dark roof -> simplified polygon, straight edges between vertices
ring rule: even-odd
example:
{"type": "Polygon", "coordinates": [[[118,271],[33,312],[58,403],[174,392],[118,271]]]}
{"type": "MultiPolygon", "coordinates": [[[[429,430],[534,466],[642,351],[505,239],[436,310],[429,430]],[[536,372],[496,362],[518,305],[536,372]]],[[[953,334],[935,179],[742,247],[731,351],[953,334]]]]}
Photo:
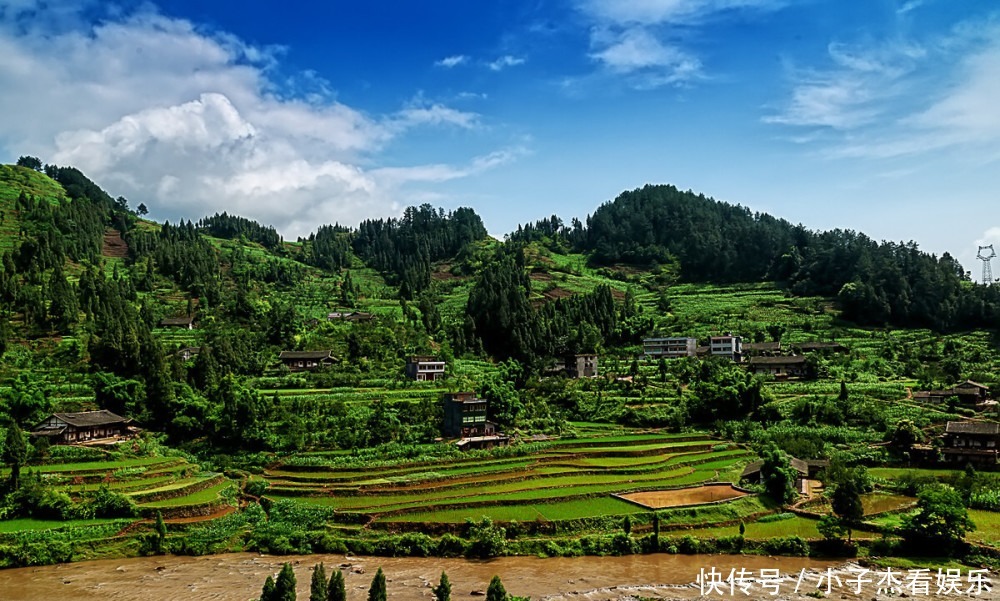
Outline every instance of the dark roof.
{"type": "Polygon", "coordinates": [[[161,320],[160,323],[161,326],[184,326],[191,325],[194,321],[194,317],[175,317],[173,318],[166,318],[161,320]]]}
{"type": "MultiPolygon", "coordinates": [[[[790,466],[803,475],[808,475],[809,469],[807,462],[794,457],[789,456],[790,466]]],[[[763,460],[757,460],[747,465],[740,477],[744,478],[748,476],[759,472],[763,464],[763,460]]]]}
{"type": "Polygon", "coordinates": [[[201,348],[200,346],[188,346],[177,350],[174,354],[176,355],[180,355],[185,353],[189,353],[193,355],[200,354],[201,348]]]}
{"type": "Polygon", "coordinates": [[[989,422],[967,421],[948,421],[946,428],[946,433],[963,434],[980,434],[995,435],[1000,434],[1000,424],[989,422]]]}
{"type": "Polygon", "coordinates": [[[433,356],[412,356],[407,360],[411,363],[436,362],[444,362],[433,356]]]}
{"type": "Polygon", "coordinates": [[[747,343],[743,344],[743,349],[750,351],[779,351],[781,347],[781,342],[760,342],[758,343],[747,343]]]}
{"type": "Polygon", "coordinates": [[[809,342],[794,343],[792,346],[804,351],[817,350],[846,350],[846,347],[840,343],[827,341],[811,341],[809,342]]]}
{"type": "Polygon", "coordinates": [[[279,360],[317,359],[332,359],[332,350],[321,350],[319,351],[281,351],[279,355],[279,360]]]}
{"type": "Polygon", "coordinates": [[[128,422],[127,419],[106,410],[93,411],[74,413],[54,413],[53,416],[73,426],[80,427],[84,427],[115,424],[128,422]]]}
{"type": "Polygon", "coordinates": [[[806,358],[803,356],[788,356],[766,357],[759,357],[755,356],[749,358],[748,362],[751,366],[756,365],[800,365],[806,363],[806,358]]]}
{"type": "Polygon", "coordinates": [[[963,382],[955,385],[954,388],[976,388],[984,390],[989,390],[989,386],[984,385],[970,380],[967,380],[963,382]]]}

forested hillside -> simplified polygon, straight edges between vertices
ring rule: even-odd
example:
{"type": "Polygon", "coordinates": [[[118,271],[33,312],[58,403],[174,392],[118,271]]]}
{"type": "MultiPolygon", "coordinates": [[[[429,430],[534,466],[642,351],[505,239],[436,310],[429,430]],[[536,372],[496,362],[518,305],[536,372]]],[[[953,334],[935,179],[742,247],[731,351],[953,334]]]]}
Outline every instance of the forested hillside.
{"type": "Polygon", "coordinates": [[[862,233],[842,230],[814,231],[771,216],[667,186],[648,186],[625,193],[598,208],[583,224],[577,220],[568,228],[557,218],[523,226],[511,236],[517,240],[534,240],[546,235],[565,238],[576,251],[589,253],[593,262],[602,265],[626,264],[646,268],[664,266],[676,270],[683,282],[741,282],[776,281],[801,296],[837,296],[847,318],[868,325],[892,324],[949,330],[1000,326],[1000,288],[972,285],[959,263],[948,252],[939,258],[919,250],[915,243],[875,242],[862,233]]]}

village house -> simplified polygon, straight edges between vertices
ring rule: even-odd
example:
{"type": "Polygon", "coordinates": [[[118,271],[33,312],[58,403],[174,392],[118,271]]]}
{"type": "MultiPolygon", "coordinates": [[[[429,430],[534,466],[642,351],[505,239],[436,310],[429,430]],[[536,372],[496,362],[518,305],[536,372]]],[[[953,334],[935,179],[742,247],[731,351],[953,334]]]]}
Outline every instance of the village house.
{"type": "Polygon", "coordinates": [[[195,346],[187,346],[189,347],[184,347],[175,352],[174,355],[180,357],[182,361],[187,361],[199,355],[200,353],[201,347],[195,346]]]}
{"type": "Polygon", "coordinates": [[[173,318],[168,318],[162,319],[159,323],[159,327],[164,328],[177,328],[190,330],[194,329],[194,317],[177,317],[173,318]]]}
{"type": "Polygon", "coordinates": [[[279,360],[291,371],[299,371],[312,370],[328,366],[337,361],[330,350],[321,350],[317,351],[282,351],[279,355],[279,360]]]}
{"type": "Polygon", "coordinates": [[[371,313],[354,311],[356,312],[329,312],[326,318],[331,321],[341,320],[344,321],[353,322],[370,321],[374,319],[374,315],[371,313]]]}
{"type": "Polygon", "coordinates": [[[434,381],[444,378],[446,363],[433,356],[412,356],[408,358],[405,369],[406,376],[411,379],[418,381],[434,381]]]}
{"type": "Polygon", "coordinates": [[[957,397],[958,401],[965,405],[979,405],[984,403],[989,400],[990,392],[989,387],[979,383],[967,380],[950,388],[941,390],[919,391],[913,393],[913,399],[931,402],[943,402],[951,397],[957,397]]]}
{"type": "Polygon", "coordinates": [[[444,395],[444,423],[442,433],[449,438],[481,436],[495,434],[495,425],[487,421],[487,414],[488,404],[487,400],[479,398],[472,392],[457,392],[444,395]]]}
{"type": "Polygon", "coordinates": [[[758,374],[770,375],[776,378],[799,377],[803,377],[807,375],[806,363],[806,358],[802,356],[754,356],[749,358],[747,365],[749,370],[753,373],[758,374]]]}
{"type": "MultiPolygon", "coordinates": [[[[795,488],[800,491],[805,490],[805,482],[812,476],[816,474],[821,467],[814,468],[812,475],[809,463],[803,460],[789,456],[789,461],[790,465],[797,473],[795,488]]],[[[764,462],[760,459],[747,465],[741,474],[740,481],[744,481],[750,484],[759,484],[761,481],[761,468],[764,462]]],[[[817,466],[823,465],[821,463],[817,463],[817,466]]]]}
{"type": "Polygon", "coordinates": [[[670,358],[677,357],[692,357],[696,355],[697,347],[697,339],[688,337],[655,337],[643,339],[643,351],[646,359],[664,357],[670,358]]]}
{"type": "Polygon", "coordinates": [[[31,433],[32,437],[47,437],[52,444],[70,444],[112,438],[120,438],[129,436],[129,425],[132,421],[106,410],[71,413],[54,413],[35,427],[31,433]]]}
{"type": "Polygon", "coordinates": [[[564,372],[567,377],[574,379],[596,377],[598,374],[598,356],[595,354],[578,354],[566,356],[564,364],[564,372]]]}
{"type": "Polygon", "coordinates": [[[725,357],[733,361],[738,362],[742,361],[743,347],[741,337],[730,334],[715,336],[710,337],[709,342],[709,351],[712,356],[725,357]]]}
{"type": "Polygon", "coordinates": [[[942,462],[958,465],[972,464],[977,467],[996,468],[1000,448],[1000,424],[991,422],[969,421],[949,421],[942,437],[944,445],[941,450],[942,462]]]}
{"type": "Polygon", "coordinates": [[[848,351],[847,347],[837,342],[818,341],[795,343],[790,345],[794,350],[801,353],[818,352],[825,352],[838,353],[848,351]]]}
{"type": "Polygon", "coordinates": [[[766,355],[771,356],[778,355],[781,351],[781,343],[778,341],[773,341],[771,342],[763,342],[747,343],[743,344],[743,350],[745,354],[752,355],[766,355]]]}

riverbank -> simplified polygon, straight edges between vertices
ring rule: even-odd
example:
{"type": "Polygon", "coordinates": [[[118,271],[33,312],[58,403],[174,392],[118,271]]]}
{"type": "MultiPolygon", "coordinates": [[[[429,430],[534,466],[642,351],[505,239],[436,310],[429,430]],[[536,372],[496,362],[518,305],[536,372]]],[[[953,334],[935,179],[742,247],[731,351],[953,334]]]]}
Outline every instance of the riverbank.
{"type": "MultiPolygon", "coordinates": [[[[298,580],[298,599],[307,599],[312,567],[320,562],[343,571],[350,601],[364,600],[373,574],[379,566],[387,574],[389,598],[395,601],[423,601],[432,598],[431,589],[444,569],[450,576],[455,601],[479,598],[493,575],[500,575],[511,595],[529,596],[537,601],[598,601],[624,599],[694,599],[702,596],[702,587],[696,584],[700,572],[714,570],[725,578],[734,570],[745,570],[756,577],[777,569],[787,577],[773,597],[755,581],[746,596],[737,588],[731,596],[726,584],[723,596],[714,591],[713,598],[806,599],[805,593],[816,591],[818,580],[829,573],[839,574],[844,584],[853,573],[843,561],[792,557],[713,555],[647,555],[563,558],[505,557],[488,560],[360,557],[338,555],[270,556],[242,553],[199,557],[164,556],[117,560],[104,560],[5,570],[0,571],[0,589],[4,601],[49,601],[54,598],[75,601],[164,601],[182,599],[202,601],[245,601],[258,597],[265,577],[278,571],[283,562],[292,562],[298,580]],[[798,593],[793,592],[801,576],[798,593]]],[[[847,585],[835,587],[830,597],[869,599],[877,596],[875,574],[867,575],[874,581],[858,595],[847,585]]],[[[979,599],[997,600],[1000,596],[985,590],[979,599]]],[[[968,586],[963,575],[963,591],[968,586]]]]}

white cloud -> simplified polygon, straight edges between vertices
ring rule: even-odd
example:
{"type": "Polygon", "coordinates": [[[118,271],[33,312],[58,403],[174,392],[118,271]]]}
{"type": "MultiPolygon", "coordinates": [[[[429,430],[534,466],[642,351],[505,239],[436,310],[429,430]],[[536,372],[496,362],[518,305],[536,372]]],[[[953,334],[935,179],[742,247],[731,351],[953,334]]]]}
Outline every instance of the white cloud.
{"type": "Polygon", "coordinates": [[[1000,26],[992,23],[966,24],[958,27],[947,36],[921,44],[898,42],[879,47],[853,48],[832,44],[829,53],[835,67],[825,71],[812,70],[796,73],[790,99],[780,112],[764,117],[764,122],[808,128],[832,128],[841,132],[826,152],[835,157],[868,158],[888,158],[929,153],[946,149],[958,149],[969,162],[988,163],[1000,160],[1000,111],[997,104],[1000,92],[1000,26]]]}
{"type": "Polygon", "coordinates": [[[787,3],[781,0],[582,0],[579,5],[582,10],[601,20],[626,25],[634,24],[691,23],[702,22],[722,12],[739,9],[772,10],[779,8],[787,3]]]}
{"type": "Polygon", "coordinates": [[[591,50],[590,57],[599,63],[607,73],[625,77],[628,84],[634,88],[647,89],[670,85],[682,85],[705,77],[702,62],[694,52],[684,46],[681,40],[695,29],[713,19],[723,18],[729,12],[752,10],[756,11],[775,10],[785,3],[781,0],[578,0],[577,7],[592,23],[590,34],[591,50]]]}
{"type": "Polygon", "coordinates": [[[510,55],[504,55],[489,63],[487,65],[490,70],[496,71],[500,71],[507,68],[520,65],[525,63],[525,58],[517,57],[510,55]]]}
{"type": "Polygon", "coordinates": [[[611,70],[618,73],[632,73],[637,71],[652,70],[662,79],[662,84],[693,79],[701,73],[701,65],[698,59],[676,47],[664,45],[654,36],[643,28],[635,28],[624,31],[613,42],[600,44],[603,48],[591,56],[600,61],[611,70]]]}
{"type": "MultiPolygon", "coordinates": [[[[114,195],[123,194],[135,204],[143,201],[158,218],[196,218],[222,209],[272,224],[288,237],[305,234],[324,223],[350,223],[399,210],[396,200],[407,180],[378,169],[379,156],[399,137],[416,127],[479,128],[481,116],[418,96],[394,113],[375,116],[336,101],[328,83],[314,73],[300,74],[292,88],[300,93],[290,99],[272,78],[283,50],[250,46],[232,35],[204,32],[188,21],[165,17],[148,9],[94,26],[62,22],[46,29],[32,20],[32,28],[0,23],[0,115],[0,146],[10,155],[33,154],[50,163],[77,166],[114,195]]],[[[470,159],[470,166],[451,167],[454,178],[479,173],[478,159],[470,159]]],[[[11,15],[12,3],[0,1],[0,15],[11,15]]]]}
{"type": "Polygon", "coordinates": [[[437,66],[447,68],[451,68],[468,63],[468,57],[464,55],[455,55],[447,57],[433,63],[437,66]]]}
{"type": "Polygon", "coordinates": [[[816,69],[791,69],[791,78],[794,82],[790,98],[783,110],[763,118],[766,123],[812,127],[825,127],[842,130],[852,129],[877,121],[886,110],[885,100],[903,95],[906,89],[896,84],[900,79],[914,70],[917,61],[926,54],[924,49],[911,43],[895,42],[873,48],[853,47],[840,43],[828,44],[827,55],[835,66],[826,70],[816,69]]]}

